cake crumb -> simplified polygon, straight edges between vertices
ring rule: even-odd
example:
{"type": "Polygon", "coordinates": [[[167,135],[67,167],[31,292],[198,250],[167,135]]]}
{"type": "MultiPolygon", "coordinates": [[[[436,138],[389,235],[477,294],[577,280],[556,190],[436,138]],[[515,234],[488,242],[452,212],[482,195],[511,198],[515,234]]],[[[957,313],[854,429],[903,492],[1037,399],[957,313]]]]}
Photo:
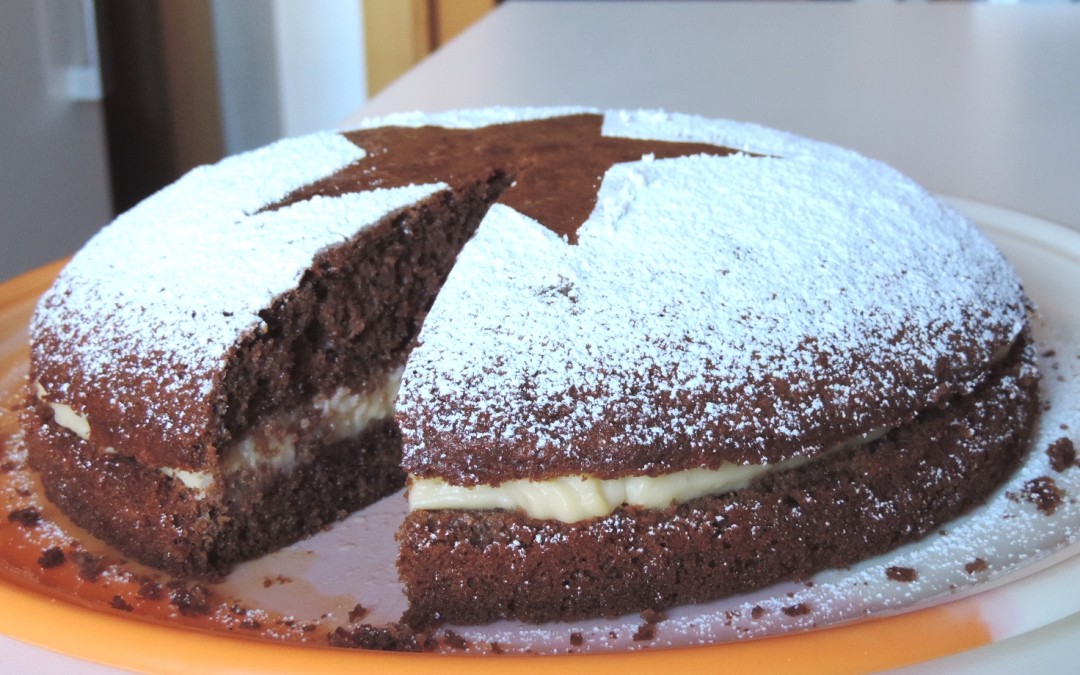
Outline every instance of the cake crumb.
{"type": "Polygon", "coordinates": [[[26,527],[36,527],[39,523],[41,519],[40,513],[35,508],[22,508],[11,511],[8,515],[8,521],[26,527]]]}
{"type": "Polygon", "coordinates": [[[1049,458],[1051,467],[1053,470],[1060,473],[1073,466],[1077,465],[1077,455],[1075,446],[1072,440],[1067,437],[1061,437],[1050,444],[1047,448],[1046,453],[1049,458]]]}
{"type": "Polygon", "coordinates": [[[78,573],[79,577],[88,582],[95,582],[104,570],[104,564],[101,556],[95,555],[81,549],[72,552],[71,556],[73,561],[78,566],[78,573]]]}
{"type": "Polygon", "coordinates": [[[350,623],[357,623],[363,620],[371,611],[358,602],[353,609],[348,612],[348,619],[350,623]]]}
{"type": "Polygon", "coordinates": [[[580,647],[584,642],[584,638],[581,632],[572,632],[570,635],[570,644],[575,647],[580,647]]]}
{"type": "Polygon", "coordinates": [[[124,598],[119,595],[114,595],[110,602],[110,606],[115,609],[127,612],[132,612],[135,608],[124,599],[124,598]]]}
{"type": "Polygon", "coordinates": [[[164,589],[162,584],[153,579],[144,577],[139,582],[139,586],[138,595],[143,598],[150,600],[155,600],[160,598],[164,589]]]}
{"type": "Polygon", "coordinates": [[[328,638],[329,646],[384,651],[407,652],[417,652],[421,650],[416,638],[416,634],[407,624],[395,622],[384,626],[373,626],[369,624],[362,624],[349,628],[339,627],[329,634],[328,638]]]}
{"type": "Polygon", "coordinates": [[[292,578],[279,574],[274,577],[270,577],[268,576],[263,578],[262,584],[264,588],[268,588],[275,584],[287,584],[293,582],[292,578]]]}
{"type": "Polygon", "coordinates": [[[54,546],[44,550],[38,560],[39,566],[44,569],[49,569],[57,567],[61,565],[66,561],[66,557],[62,549],[54,546]]]}
{"type": "Polygon", "coordinates": [[[647,624],[656,624],[663,620],[664,616],[663,613],[654,609],[647,609],[638,614],[647,624]]]}
{"type": "Polygon", "coordinates": [[[503,654],[504,651],[500,644],[496,641],[489,642],[490,653],[497,655],[503,654]]]}
{"type": "Polygon", "coordinates": [[[195,616],[208,614],[209,608],[209,591],[200,584],[185,585],[179,582],[171,582],[168,586],[171,590],[169,603],[178,608],[183,616],[195,616]]]}
{"type": "Polygon", "coordinates": [[[782,612],[789,617],[794,617],[806,615],[811,613],[811,607],[805,603],[796,603],[798,604],[783,607],[782,612]]]}
{"type": "Polygon", "coordinates": [[[1029,502],[1035,504],[1038,510],[1045,515],[1052,515],[1064,500],[1065,491],[1058,487],[1053,478],[1046,476],[1041,476],[1025,482],[1021,495],[1029,502]]]}
{"type": "Polygon", "coordinates": [[[645,622],[638,627],[632,638],[635,642],[655,640],[656,632],[656,624],[645,622]]]}
{"type": "Polygon", "coordinates": [[[988,563],[983,558],[977,557],[971,562],[965,564],[964,571],[970,575],[986,571],[988,568],[988,563]]]}
{"type": "Polygon", "coordinates": [[[467,640],[457,633],[451,630],[446,630],[443,634],[443,639],[444,643],[453,649],[458,650],[463,650],[467,649],[469,645],[467,640]]]}
{"type": "Polygon", "coordinates": [[[886,576],[891,580],[906,583],[915,582],[918,578],[918,572],[913,568],[897,566],[891,566],[886,569],[886,576]]]}
{"type": "Polygon", "coordinates": [[[755,605],[751,611],[751,618],[754,620],[758,620],[762,618],[766,614],[766,610],[760,605],[755,605]]]}

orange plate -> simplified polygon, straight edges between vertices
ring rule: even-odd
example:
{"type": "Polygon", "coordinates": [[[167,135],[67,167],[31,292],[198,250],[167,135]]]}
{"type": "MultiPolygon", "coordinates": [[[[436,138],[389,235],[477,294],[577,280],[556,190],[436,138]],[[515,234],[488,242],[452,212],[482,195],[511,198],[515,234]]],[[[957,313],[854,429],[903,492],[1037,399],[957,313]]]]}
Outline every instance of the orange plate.
{"type": "MultiPolygon", "coordinates": [[[[1034,628],[1077,610],[1071,604],[1052,616],[1004,631],[987,618],[987,598],[993,591],[901,614],[867,619],[789,635],[695,647],[643,649],[630,652],[547,656],[523,655],[488,655],[399,654],[281,643],[195,629],[129,614],[88,607],[72,596],[31,583],[17,569],[0,564],[0,634],[84,660],[127,669],[175,673],[206,672],[238,673],[353,672],[362,669],[388,673],[436,670],[446,673],[538,672],[561,667],[592,673],[620,673],[630,670],[660,671],[673,667],[692,672],[714,671],[719,668],[757,672],[783,672],[829,673],[874,671],[916,663],[967,650],[1034,628]]],[[[0,284],[0,397],[8,396],[21,385],[26,362],[25,327],[37,297],[48,287],[62,265],[60,261],[0,284]]],[[[1062,236],[1072,237],[1064,248],[1074,267],[1080,270],[1080,237],[1060,227],[991,207],[954,200],[956,205],[990,228],[1001,245],[1001,237],[1033,240],[1032,227],[1036,224],[1035,245],[1049,247],[1062,236]]]]}

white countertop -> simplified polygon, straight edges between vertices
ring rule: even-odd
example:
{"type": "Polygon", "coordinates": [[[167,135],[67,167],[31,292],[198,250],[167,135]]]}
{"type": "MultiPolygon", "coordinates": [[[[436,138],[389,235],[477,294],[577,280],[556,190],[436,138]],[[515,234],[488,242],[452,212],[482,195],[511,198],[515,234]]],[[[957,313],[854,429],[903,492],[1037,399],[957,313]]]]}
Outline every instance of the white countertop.
{"type": "Polygon", "coordinates": [[[757,122],[846,146],[895,166],[933,191],[1005,207],[1080,229],[1080,79],[1074,71],[1080,60],[1080,7],[1074,5],[1002,6],[963,3],[905,4],[685,2],[555,2],[510,0],[386,89],[362,109],[360,117],[417,109],[430,111],[491,105],[585,105],[601,107],[657,108],[757,122]]]}

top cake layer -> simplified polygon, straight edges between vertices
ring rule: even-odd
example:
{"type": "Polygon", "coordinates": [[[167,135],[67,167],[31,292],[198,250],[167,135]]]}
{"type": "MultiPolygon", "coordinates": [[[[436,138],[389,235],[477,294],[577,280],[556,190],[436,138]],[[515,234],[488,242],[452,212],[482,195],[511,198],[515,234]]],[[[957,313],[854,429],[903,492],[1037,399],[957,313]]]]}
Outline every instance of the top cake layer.
{"type": "Polygon", "coordinates": [[[890,168],[845,150],[754,126],[660,113],[493,109],[431,116],[407,115],[372,122],[355,131],[287,141],[195,171],[118,219],[78,254],[42,301],[33,325],[35,376],[52,399],[90,416],[96,443],[166,448],[173,466],[202,468],[227,434],[221,379],[231,351],[266,330],[265,313],[302,279],[314,261],[395,212],[500,171],[513,181],[491,208],[439,295],[405,371],[399,408],[409,472],[465,484],[588,473],[604,477],[661,473],[728,462],[773,462],[830,448],[842,440],[900,424],[924,408],[974,386],[1025,325],[1025,307],[1018,280],[994,248],[967,221],[890,168]]]}
{"type": "MultiPolygon", "coordinates": [[[[964,218],[891,168],[846,150],[749,125],[649,112],[608,112],[597,130],[604,136],[673,140],[734,148],[746,153],[724,156],[697,154],[616,164],[605,173],[594,208],[569,241],[516,205],[495,204],[464,250],[429,315],[405,371],[397,412],[405,435],[405,468],[418,477],[440,477],[455,484],[493,484],[513,479],[587,474],[604,478],[662,473],[734,463],[775,463],[799,455],[814,455],[860,436],[903,424],[924,408],[971,390],[1024,327],[1026,310],[1019,281],[994,247],[964,218]]],[[[415,123],[470,125],[467,117],[416,118],[415,123]]],[[[584,131],[574,149],[585,154],[595,138],[584,131]]]]}

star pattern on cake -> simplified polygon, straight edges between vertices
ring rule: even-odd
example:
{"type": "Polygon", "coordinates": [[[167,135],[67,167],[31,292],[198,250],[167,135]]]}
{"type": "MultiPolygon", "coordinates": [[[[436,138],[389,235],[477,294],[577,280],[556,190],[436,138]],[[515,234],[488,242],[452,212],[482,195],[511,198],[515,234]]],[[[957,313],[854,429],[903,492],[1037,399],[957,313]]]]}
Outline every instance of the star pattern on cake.
{"type": "Polygon", "coordinates": [[[731,148],[704,143],[667,141],[610,136],[602,134],[603,116],[596,114],[582,114],[466,129],[456,129],[437,126],[376,128],[346,132],[344,136],[367,152],[365,158],[291,194],[267,209],[278,208],[318,196],[334,196],[367,190],[444,182],[452,187],[501,172],[512,181],[496,201],[534,219],[575,245],[578,229],[586,221],[596,205],[598,191],[606,171],[615,164],[651,158],[664,159],[695,155],[727,156],[741,152],[731,148]]]}

